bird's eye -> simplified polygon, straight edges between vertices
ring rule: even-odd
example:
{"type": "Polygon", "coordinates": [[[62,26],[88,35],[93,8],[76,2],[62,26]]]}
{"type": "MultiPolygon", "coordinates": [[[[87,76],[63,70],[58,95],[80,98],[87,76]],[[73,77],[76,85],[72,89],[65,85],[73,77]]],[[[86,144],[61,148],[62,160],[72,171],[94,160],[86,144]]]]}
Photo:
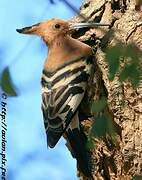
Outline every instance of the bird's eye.
{"type": "Polygon", "coordinates": [[[54,27],[56,29],[60,29],[61,25],[59,24],[55,24],[54,27]]]}

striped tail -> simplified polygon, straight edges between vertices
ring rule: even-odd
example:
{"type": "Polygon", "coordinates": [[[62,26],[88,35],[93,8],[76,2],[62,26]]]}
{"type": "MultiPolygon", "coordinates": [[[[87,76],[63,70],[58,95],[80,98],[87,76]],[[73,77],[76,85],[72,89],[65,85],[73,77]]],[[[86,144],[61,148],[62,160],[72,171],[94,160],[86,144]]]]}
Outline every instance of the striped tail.
{"type": "MultiPolygon", "coordinates": [[[[91,164],[89,163],[90,161],[90,157],[91,155],[89,151],[87,151],[86,145],[87,141],[87,137],[86,136],[80,128],[74,127],[76,126],[71,127],[71,125],[70,125],[68,129],[67,129],[65,134],[72,149],[73,156],[76,158],[77,162],[77,164],[82,173],[87,177],[92,177],[91,170],[91,166],[90,168],[91,164]]],[[[75,121],[75,119],[72,120],[73,124],[72,122],[72,124],[75,125],[75,123],[73,121],[75,121]]]]}

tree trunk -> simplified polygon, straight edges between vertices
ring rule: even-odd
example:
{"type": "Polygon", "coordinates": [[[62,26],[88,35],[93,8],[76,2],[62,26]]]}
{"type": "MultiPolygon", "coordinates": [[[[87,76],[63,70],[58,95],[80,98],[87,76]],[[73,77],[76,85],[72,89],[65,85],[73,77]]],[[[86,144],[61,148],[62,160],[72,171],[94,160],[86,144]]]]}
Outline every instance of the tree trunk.
{"type": "MultiPolygon", "coordinates": [[[[95,22],[100,22],[110,24],[112,25],[110,27],[96,28],[91,29],[79,30],[73,35],[80,38],[80,40],[85,41],[94,46],[93,42],[100,42],[96,49],[96,72],[94,76],[95,92],[100,91],[100,84],[103,84],[103,89],[104,87],[106,93],[108,106],[108,111],[114,119],[114,123],[117,130],[117,143],[114,143],[105,139],[95,138],[94,142],[96,147],[91,151],[93,152],[92,161],[95,159],[95,164],[94,179],[98,180],[105,179],[117,180],[121,179],[128,180],[132,179],[132,177],[138,177],[142,176],[142,81],[137,88],[138,89],[133,89],[130,83],[126,81],[125,83],[119,83],[117,75],[113,81],[109,81],[108,76],[108,65],[105,59],[105,52],[106,48],[114,45],[118,42],[128,45],[132,43],[138,46],[142,51],[142,12],[137,10],[136,6],[135,1],[129,0],[86,0],[81,8],[81,14],[91,20],[95,22]],[[95,36],[96,41],[92,41],[92,38],[95,36]]],[[[92,123],[87,120],[82,123],[86,134],[92,123]]],[[[70,21],[76,22],[80,22],[82,21],[81,17],[77,16],[70,21]]],[[[93,99],[97,99],[100,98],[100,93],[95,93],[93,99]]],[[[86,179],[80,171],[78,175],[82,180],[86,179]]],[[[94,123],[95,126],[95,120],[94,123]]]]}

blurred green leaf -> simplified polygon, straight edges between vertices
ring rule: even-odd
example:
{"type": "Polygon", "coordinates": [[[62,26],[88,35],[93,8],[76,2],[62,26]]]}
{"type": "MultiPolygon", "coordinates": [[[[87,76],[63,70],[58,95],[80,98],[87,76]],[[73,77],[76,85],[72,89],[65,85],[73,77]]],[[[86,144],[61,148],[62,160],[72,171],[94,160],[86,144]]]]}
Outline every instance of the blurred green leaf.
{"type": "Polygon", "coordinates": [[[120,74],[119,79],[121,82],[125,81],[130,75],[130,70],[134,68],[131,66],[133,65],[127,64],[123,69],[120,74]]]}
{"type": "Polygon", "coordinates": [[[107,113],[103,113],[99,116],[101,117],[96,118],[94,125],[92,126],[91,133],[93,136],[101,138],[99,137],[106,137],[106,135],[114,136],[115,131],[114,128],[113,123],[111,119],[107,113]]]}
{"type": "Polygon", "coordinates": [[[142,53],[138,47],[134,44],[132,44],[134,43],[130,44],[124,47],[123,52],[123,56],[126,57],[130,57],[133,62],[134,64],[134,62],[139,63],[139,59],[142,54],[142,53]]]}
{"type": "Polygon", "coordinates": [[[138,85],[140,80],[141,74],[140,70],[135,63],[133,65],[133,63],[131,64],[126,64],[122,71],[121,72],[119,78],[120,82],[122,82],[126,80],[127,78],[131,83],[134,88],[135,87],[138,85]]]}
{"type": "Polygon", "coordinates": [[[95,143],[93,143],[93,141],[89,138],[86,145],[86,147],[89,151],[91,149],[92,151],[95,147],[95,143]]]}
{"type": "Polygon", "coordinates": [[[142,180],[142,176],[135,176],[131,179],[134,180],[142,180]]]}
{"type": "Polygon", "coordinates": [[[122,52],[122,47],[119,46],[121,45],[117,45],[112,47],[108,49],[107,48],[106,55],[106,59],[108,63],[109,67],[109,80],[113,81],[112,80],[114,79],[115,75],[119,68],[120,63],[120,59],[122,52]]]}
{"type": "Polygon", "coordinates": [[[15,92],[13,85],[12,84],[12,83],[9,71],[8,67],[6,68],[5,68],[2,74],[1,81],[0,83],[3,91],[5,92],[10,96],[17,96],[16,90],[15,92]]]}
{"type": "Polygon", "coordinates": [[[106,106],[107,105],[107,101],[106,97],[103,97],[99,100],[97,100],[92,103],[91,111],[94,112],[101,112],[106,106]]]}
{"type": "Polygon", "coordinates": [[[126,60],[125,64],[120,74],[119,78],[120,82],[122,82],[126,80],[126,79],[129,80],[133,87],[135,87],[139,84],[141,76],[142,76],[142,68],[140,64],[140,57],[142,57],[142,53],[141,50],[134,44],[132,43],[127,46],[125,46],[122,44],[118,44],[110,48],[106,51],[106,59],[108,63],[109,67],[109,79],[112,80],[114,79],[116,73],[119,72],[120,68],[119,69],[120,63],[120,61],[125,60],[126,60]]]}
{"type": "Polygon", "coordinates": [[[140,82],[141,76],[140,70],[139,72],[138,69],[136,69],[134,74],[131,74],[131,78],[130,79],[131,83],[134,88],[137,87],[140,82]]]}

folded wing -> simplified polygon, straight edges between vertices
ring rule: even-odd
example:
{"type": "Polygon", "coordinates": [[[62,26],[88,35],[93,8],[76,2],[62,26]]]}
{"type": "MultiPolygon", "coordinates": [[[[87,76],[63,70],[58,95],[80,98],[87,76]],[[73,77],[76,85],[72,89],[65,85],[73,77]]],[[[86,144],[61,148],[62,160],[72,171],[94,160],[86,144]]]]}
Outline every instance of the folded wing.
{"type": "Polygon", "coordinates": [[[44,119],[44,123],[47,135],[47,142],[49,147],[53,148],[57,143],[60,138],[67,128],[76,112],[78,107],[82,100],[87,86],[87,82],[90,75],[91,68],[91,64],[88,64],[83,58],[73,61],[68,64],[62,66],[52,72],[46,72],[45,70],[43,71],[42,80],[42,108],[44,119]]]}

